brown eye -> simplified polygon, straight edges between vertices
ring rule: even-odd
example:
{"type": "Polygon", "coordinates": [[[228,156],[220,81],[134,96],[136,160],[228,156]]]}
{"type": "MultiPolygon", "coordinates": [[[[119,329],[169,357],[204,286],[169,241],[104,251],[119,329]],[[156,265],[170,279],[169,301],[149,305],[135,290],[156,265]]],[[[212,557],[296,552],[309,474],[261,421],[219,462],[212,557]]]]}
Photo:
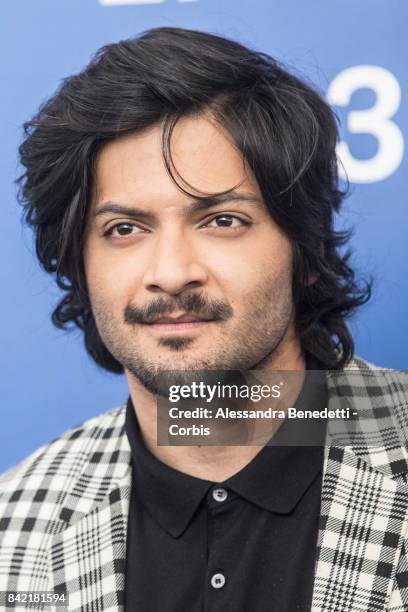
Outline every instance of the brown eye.
{"type": "Polygon", "coordinates": [[[131,232],[132,228],[136,228],[137,226],[133,224],[125,222],[121,222],[123,223],[119,223],[112,226],[105,232],[104,236],[109,236],[113,235],[114,230],[117,230],[117,235],[122,236],[129,236],[129,235],[138,233],[140,232],[131,232]]]}
{"type": "Polygon", "coordinates": [[[205,226],[207,227],[227,228],[236,229],[245,225],[249,225],[249,223],[238,217],[234,215],[227,214],[223,214],[215,217],[205,226]],[[239,222],[234,224],[234,221],[239,222]],[[215,221],[216,225],[213,225],[215,221]]]}

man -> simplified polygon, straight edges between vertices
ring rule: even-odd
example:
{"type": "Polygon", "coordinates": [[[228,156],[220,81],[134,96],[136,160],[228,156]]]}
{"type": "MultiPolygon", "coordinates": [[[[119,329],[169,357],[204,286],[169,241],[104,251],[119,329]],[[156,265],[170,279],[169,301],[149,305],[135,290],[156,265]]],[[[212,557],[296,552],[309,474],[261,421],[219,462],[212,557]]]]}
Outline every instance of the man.
{"type": "Polygon", "coordinates": [[[382,371],[354,356],[353,342],[344,320],[370,297],[370,285],[358,285],[346,255],[338,253],[350,235],[333,230],[333,219],[344,195],[338,188],[335,148],[338,130],[330,108],[311,88],[281,68],[272,58],[215,35],[174,28],[157,28],[135,39],[104,47],[82,73],[70,78],[27,126],[20,152],[25,171],[20,184],[27,222],[35,228],[38,259],[46,271],[53,273],[65,294],[51,318],[59,328],[72,322],[84,331],[85,349],[102,368],[126,375],[130,394],[125,404],[70,430],[2,476],[0,503],[0,590],[68,593],[67,610],[231,610],[402,611],[408,609],[408,503],[406,433],[406,384],[397,373],[382,371]],[[318,405],[352,404],[376,424],[368,444],[362,435],[358,445],[338,442],[323,446],[160,444],[157,439],[157,404],[172,383],[189,385],[198,371],[296,372],[300,383],[293,398],[297,407],[310,407],[305,369],[326,371],[318,405]],[[387,427],[389,410],[399,419],[397,433],[387,427]]]}

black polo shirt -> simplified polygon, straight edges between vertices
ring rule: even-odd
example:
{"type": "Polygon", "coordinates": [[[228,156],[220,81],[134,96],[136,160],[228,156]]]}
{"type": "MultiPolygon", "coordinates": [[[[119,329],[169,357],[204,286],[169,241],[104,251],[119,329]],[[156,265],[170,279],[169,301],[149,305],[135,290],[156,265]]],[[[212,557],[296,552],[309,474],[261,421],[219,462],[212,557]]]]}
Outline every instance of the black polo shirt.
{"type": "MultiPolygon", "coordinates": [[[[132,403],[129,395],[126,416],[126,429],[132,452],[132,487],[128,527],[125,612],[264,612],[309,611],[311,606],[320,503],[323,456],[323,446],[292,446],[266,445],[248,465],[222,483],[207,481],[180,472],[168,466],[153,456],[144,443],[132,403]]],[[[326,406],[327,394],[325,379],[311,405],[306,382],[295,404],[297,408],[321,408],[326,406]]],[[[324,434],[325,422],[317,425],[324,434]]],[[[285,420],[278,433],[287,425],[285,420]]]]}

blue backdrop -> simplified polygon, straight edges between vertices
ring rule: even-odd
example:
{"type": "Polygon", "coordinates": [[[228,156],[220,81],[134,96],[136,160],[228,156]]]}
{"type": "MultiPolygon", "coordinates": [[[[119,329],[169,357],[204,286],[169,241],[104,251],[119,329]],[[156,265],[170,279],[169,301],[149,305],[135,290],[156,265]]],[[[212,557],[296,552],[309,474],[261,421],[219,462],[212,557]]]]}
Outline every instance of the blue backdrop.
{"type": "Polygon", "coordinates": [[[53,329],[49,317],[58,296],[52,280],[41,271],[35,261],[32,234],[21,226],[14,181],[18,173],[17,147],[21,137],[21,125],[58,86],[62,78],[80,70],[101,45],[137,34],[148,28],[162,25],[188,27],[225,35],[280,58],[293,70],[311,80],[335,107],[342,123],[342,141],[339,152],[351,180],[351,197],[347,200],[340,222],[356,226],[353,243],[357,268],[376,274],[377,282],[374,297],[352,324],[358,354],[382,366],[407,369],[408,359],[405,343],[408,335],[406,304],[408,300],[407,243],[408,212],[405,193],[408,165],[403,143],[408,139],[407,64],[407,42],[408,4],[403,0],[308,0],[137,0],[4,0],[0,5],[1,93],[0,177],[2,224],[0,248],[2,299],[0,303],[2,327],[1,376],[2,424],[0,431],[0,472],[73,425],[125,402],[127,389],[125,378],[100,371],[86,355],[79,332],[68,334],[53,329]]]}

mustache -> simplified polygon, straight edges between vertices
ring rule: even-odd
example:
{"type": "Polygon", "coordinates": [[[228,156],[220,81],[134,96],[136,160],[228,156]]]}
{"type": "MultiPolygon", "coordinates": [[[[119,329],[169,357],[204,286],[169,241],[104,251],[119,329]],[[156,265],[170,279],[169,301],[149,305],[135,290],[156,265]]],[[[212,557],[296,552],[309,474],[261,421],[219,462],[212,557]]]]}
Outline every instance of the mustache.
{"type": "Polygon", "coordinates": [[[220,300],[210,300],[202,294],[192,293],[183,295],[171,300],[164,297],[160,297],[145,307],[141,308],[134,305],[128,305],[125,310],[124,315],[124,322],[130,324],[147,324],[151,323],[159,316],[169,315],[176,311],[181,310],[188,314],[190,314],[207,319],[218,320],[225,320],[232,316],[232,307],[227,303],[220,300]]]}

